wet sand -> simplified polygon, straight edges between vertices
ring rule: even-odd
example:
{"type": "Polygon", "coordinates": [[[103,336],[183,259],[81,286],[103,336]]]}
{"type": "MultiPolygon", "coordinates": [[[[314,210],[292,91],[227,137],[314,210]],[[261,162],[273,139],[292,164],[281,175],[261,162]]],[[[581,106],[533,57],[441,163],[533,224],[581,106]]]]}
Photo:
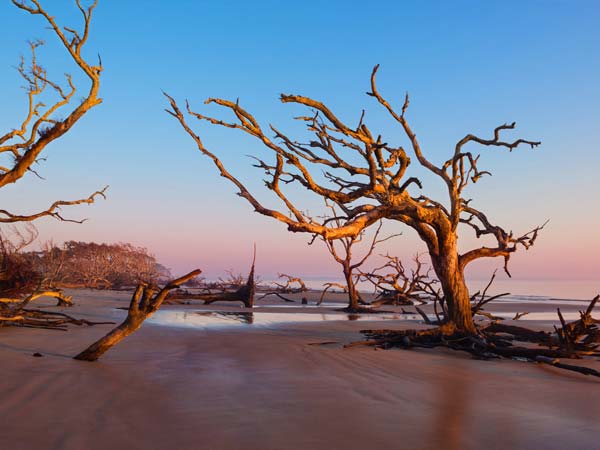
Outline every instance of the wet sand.
{"type": "MultiPolygon", "coordinates": [[[[8,328],[0,329],[0,358],[2,365],[0,416],[0,450],[64,449],[375,449],[600,449],[600,380],[541,365],[511,361],[473,361],[468,355],[447,351],[342,349],[340,345],[360,339],[359,329],[414,327],[416,323],[356,321],[352,320],[257,326],[199,328],[171,327],[149,323],[95,363],[77,362],[70,358],[112,327],[72,328],[69,332],[8,328]],[[308,345],[331,340],[339,344],[308,345]],[[41,352],[45,357],[32,357],[33,352],[41,352]]],[[[126,313],[113,308],[127,305],[127,293],[77,291],[71,314],[94,320],[121,320],[126,313]]],[[[169,310],[197,309],[191,306],[170,306],[169,310]]],[[[230,306],[213,305],[212,309],[238,310],[230,306]]],[[[589,362],[598,369],[600,363],[589,362]]]]}

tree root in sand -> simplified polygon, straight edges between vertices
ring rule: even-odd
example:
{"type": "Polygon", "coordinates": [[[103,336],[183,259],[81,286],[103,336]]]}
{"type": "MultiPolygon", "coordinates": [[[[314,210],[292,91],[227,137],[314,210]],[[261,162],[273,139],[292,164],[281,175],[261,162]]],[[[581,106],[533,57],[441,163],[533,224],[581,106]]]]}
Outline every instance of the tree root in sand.
{"type": "Polygon", "coordinates": [[[535,331],[522,327],[494,322],[481,326],[476,334],[467,334],[457,331],[451,324],[447,323],[435,328],[423,330],[361,330],[367,339],[349,344],[345,347],[368,346],[386,349],[396,347],[408,349],[413,348],[431,348],[442,347],[469,353],[478,359],[509,358],[547,364],[559,368],[597,377],[600,377],[600,371],[588,367],[561,363],[560,358],[578,359],[591,356],[600,356],[600,330],[597,326],[600,320],[594,319],[591,314],[596,303],[600,300],[600,296],[596,296],[591,302],[585,312],[580,312],[580,319],[567,324],[558,308],[558,314],[561,324],[561,328],[555,327],[555,333],[535,331]]]}

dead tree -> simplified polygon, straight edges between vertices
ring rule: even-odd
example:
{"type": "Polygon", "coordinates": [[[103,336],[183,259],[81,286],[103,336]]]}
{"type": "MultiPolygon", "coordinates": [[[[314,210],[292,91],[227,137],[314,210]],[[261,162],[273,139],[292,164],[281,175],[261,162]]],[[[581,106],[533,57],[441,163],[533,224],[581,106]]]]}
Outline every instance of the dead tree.
{"type": "MultiPolygon", "coordinates": [[[[52,15],[43,8],[39,0],[11,0],[14,6],[32,15],[41,16],[65,49],[68,55],[89,81],[89,90],[79,98],[75,97],[79,90],[71,76],[66,74],[64,82],[53,81],[37,58],[37,51],[44,42],[40,41],[30,42],[30,58],[28,62],[23,57],[17,69],[25,84],[26,98],[26,114],[15,128],[0,135],[0,189],[18,181],[28,172],[39,176],[33,167],[44,159],[42,154],[49,144],[59,139],[69,132],[84,115],[103,101],[98,97],[102,64],[91,65],[81,53],[89,37],[91,20],[97,1],[85,8],[80,0],[76,0],[76,5],[82,16],[83,26],[81,30],[66,26],[60,26],[52,15]]],[[[61,208],[68,206],[94,203],[97,197],[105,197],[105,188],[83,199],[75,200],[58,200],[42,211],[26,214],[0,209],[0,223],[30,222],[43,217],[51,217],[61,221],[82,222],[64,217],[61,208]]],[[[32,299],[46,294],[56,296],[56,291],[47,291],[41,290],[27,296],[22,302],[15,298],[11,310],[13,317],[26,316],[26,311],[17,311],[14,305],[27,304],[32,299]]]]}
{"type": "MultiPolygon", "coordinates": [[[[383,222],[380,222],[373,235],[369,245],[366,251],[362,257],[355,261],[353,252],[354,246],[362,243],[365,236],[365,230],[361,231],[358,235],[354,236],[343,237],[338,239],[328,239],[318,235],[325,244],[328,251],[337,263],[341,265],[347,292],[348,296],[348,306],[344,309],[348,312],[372,312],[371,310],[360,306],[363,302],[356,285],[360,277],[359,273],[360,269],[371,256],[378,245],[396,236],[392,235],[384,238],[379,238],[379,236],[383,222]]],[[[331,211],[332,216],[325,218],[325,223],[331,223],[338,227],[342,226],[344,220],[347,220],[338,214],[333,205],[326,203],[331,211]]]]}
{"type": "Polygon", "coordinates": [[[371,283],[378,294],[377,299],[370,304],[377,306],[385,304],[402,305],[424,304],[434,299],[439,294],[435,286],[438,282],[431,277],[431,268],[425,269],[424,263],[420,260],[420,255],[416,255],[413,260],[416,266],[408,272],[401,260],[397,257],[387,254],[383,257],[387,260],[383,265],[374,269],[370,272],[360,272],[360,279],[371,283]]]}
{"type": "Polygon", "coordinates": [[[48,280],[40,273],[36,269],[35,265],[23,250],[37,238],[37,230],[31,224],[23,231],[13,227],[11,237],[0,231],[0,326],[8,325],[17,326],[27,326],[31,327],[40,323],[44,328],[54,326],[56,317],[49,317],[41,312],[27,309],[29,304],[42,297],[50,297],[57,300],[57,306],[73,306],[72,298],[59,289],[49,285],[48,280]],[[50,318],[49,323],[43,322],[42,317],[50,318]]]}
{"type": "Polygon", "coordinates": [[[171,281],[159,291],[155,287],[145,284],[139,284],[133,294],[125,321],[99,340],[74,357],[75,360],[95,361],[107,351],[126,337],[138,330],[146,319],[154,314],[160,307],[170,291],[177,288],[182,284],[200,274],[201,270],[195,270],[177,279],[171,281]]]}
{"type": "Polygon", "coordinates": [[[229,285],[223,288],[219,288],[220,292],[212,293],[205,293],[175,292],[169,295],[168,302],[175,302],[179,300],[199,300],[204,301],[204,304],[211,304],[215,302],[221,301],[242,302],[246,308],[252,308],[254,304],[256,288],[255,275],[255,267],[256,251],[254,251],[253,261],[246,282],[233,291],[227,291],[229,285]]]}
{"type": "MultiPolygon", "coordinates": [[[[65,135],[87,112],[103,101],[98,97],[102,68],[101,63],[94,65],[89,64],[82,55],[82,51],[88,39],[92,14],[97,4],[96,0],[87,8],[83,7],[80,0],[75,1],[83,17],[83,31],[78,31],[73,28],[59,26],[53,17],[43,8],[38,0],[11,0],[16,7],[31,14],[43,17],[51,29],[65,48],[72,60],[90,81],[89,91],[82,98],[76,99],[75,95],[78,90],[71,76],[66,74],[65,85],[51,80],[46,71],[38,62],[36,52],[43,42],[39,41],[30,43],[31,56],[29,65],[22,59],[18,70],[25,83],[27,96],[27,114],[17,127],[0,136],[0,154],[6,162],[0,169],[0,188],[16,182],[28,172],[36,173],[32,167],[40,161],[41,154],[49,144],[65,135]],[[47,96],[55,93],[56,100],[47,104],[47,96]],[[59,114],[64,118],[58,119],[59,114]]],[[[95,193],[85,199],[70,201],[57,200],[46,210],[31,214],[18,214],[0,209],[0,223],[28,222],[43,217],[51,217],[64,221],[76,221],[62,216],[61,207],[93,202],[97,196],[104,196],[104,190],[95,193]]]]}
{"type": "Polygon", "coordinates": [[[308,290],[305,283],[302,278],[289,275],[283,273],[279,273],[278,278],[286,280],[284,285],[280,283],[274,282],[280,292],[285,293],[298,293],[305,292],[308,290]],[[297,287],[293,285],[296,283],[297,287]]]}
{"type": "Polygon", "coordinates": [[[274,282],[275,288],[267,290],[267,292],[263,292],[261,296],[256,300],[260,300],[268,296],[276,296],[286,302],[296,302],[282,294],[297,294],[306,292],[308,289],[302,278],[289,275],[283,273],[279,273],[278,278],[286,280],[284,284],[280,283],[274,282]]]}
{"type": "Polygon", "coordinates": [[[407,95],[399,113],[378,91],[376,85],[377,65],[371,74],[371,90],[368,94],[379,103],[399,125],[408,141],[417,164],[441,180],[446,188],[446,198],[434,199],[421,193],[422,182],[408,171],[412,161],[407,150],[397,144],[391,144],[367,126],[362,113],[356,126],[348,125],[321,102],[298,95],[281,95],[281,101],[310,108],[312,113],[296,118],[305,124],[312,137],[298,142],[272,126],[266,132],[254,117],[237,102],[214,98],[207,99],[206,103],[219,105],[233,113],[234,121],[228,121],[204,115],[195,111],[187,104],[187,116],[179,107],[175,100],[167,95],[171,107],[166,111],[175,117],[203,154],[210,158],[221,175],[234,184],[243,198],[260,214],[273,218],[285,224],[289,231],[317,234],[328,240],[357,236],[367,227],[383,219],[398,221],[413,229],[427,246],[432,266],[444,295],[447,307],[447,321],[446,332],[477,333],[472,316],[469,293],[464,274],[466,267],[479,258],[504,257],[506,271],[509,258],[519,247],[528,248],[534,244],[542,225],[523,235],[516,235],[495,224],[463,194],[465,188],[490,173],[478,167],[479,157],[465,147],[472,144],[505,149],[511,151],[523,144],[536,147],[540,142],[521,139],[505,142],[500,133],[515,128],[515,123],[497,126],[490,139],[468,134],[455,145],[448,159],[441,165],[434,164],[425,154],[406,117],[410,100],[407,95]],[[266,187],[282,202],[281,210],[268,208],[255,197],[238,178],[231,174],[188,123],[188,116],[211,124],[241,131],[256,139],[273,152],[274,161],[269,163],[258,158],[255,166],[264,171],[266,187]],[[283,186],[297,185],[335,204],[347,217],[343,224],[321,223],[304,214],[283,190],[283,186]],[[490,238],[492,243],[463,252],[459,252],[459,229],[460,225],[472,228],[477,237],[490,238]],[[272,131],[274,139],[268,136],[272,131]]]}

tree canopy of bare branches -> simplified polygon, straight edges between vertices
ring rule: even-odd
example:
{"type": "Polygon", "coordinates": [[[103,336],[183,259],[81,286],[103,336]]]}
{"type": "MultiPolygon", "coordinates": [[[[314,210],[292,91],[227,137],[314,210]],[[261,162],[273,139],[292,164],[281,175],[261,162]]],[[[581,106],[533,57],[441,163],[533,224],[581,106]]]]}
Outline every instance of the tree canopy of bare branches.
{"type": "MultiPolygon", "coordinates": [[[[34,167],[44,159],[43,153],[51,143],[58,140],[71,130],[82,117],[102,102],[99,93],[102,65],[99,59],[97,64],[90,63],[82,53],[88,40],[92,16],[97,4],[95,0],[85,7],[81,0],[74,0],[82,19],[82,25],[78,28],[60,25],[52,14],[42,6],[40,0],[11,0],[15,7],[31,15],[41,17],[65,50],[74,64],[90,83],[84,93],[69,73],[60,82],[52,77],[38,60],[38,51],[45,42],[38,40],[29,43],[29,58],[22,57],[17,69],[25,85],[25,112],[11,130],[0,133],[0,189],[21,180],[28,172],[40,176],[34,167]]],[[[59,302],[68,303],[67,297],[57,290],[44,290],[44,278],[33,292],[27,292],[36,281],[35,274],[29,271],[31,262],[25,260],[19,250],[9,249],[4,241],[2,247],[2,301],[0,305],[0,323],[18,323],[39,326],[57,324],[56,317],[51,314],[25,309],[26,305],[35,299],[44,296],[58,297],[59,302]],[[7,298],[10,294],[28,293],[24,299],[7,298]]],[[[80,200],[55,200],[47,209],[32,213],[18,213],[2,208],[0,212],[0,224],[30,222],[45,217],[53,218],[61,221],[84,222],[63,217],[62,207],[84,204],[93,204],[98,197],[105,198],[106,187],[80,200]]],[[[63,323],[64,317],[58,320],[60,327],[63,323]]]]}
{"type": "MultiPolygon", "coordinates": [[[[45,9],[38,0],[11,0],[16,7],[32,15],[42,17],[64,48],[77,67],[89,81],[89,87],[82,97],[72,77],[68,73],[63,81],[54,81],[38,60],[37,52],[44,43],[40,39],[29,43],[30,58],[22,58],[18,67],[19,73],[25,84],[26,104],[24,117],[10,130],[0,134],[0,189],[19,180],[28,172],[36,174],[35,165],[43,159],[42,154],[49,144],[61,138],[89,111],[102,102],[99,93],[102,66],[100,62],[95,65],[90,63],[82,53],[89,37],[91,21],[97,0],[85,7],[80,0],[74,1],[81,14],[83,24],[80,30],[67,26],[61,26],[51,14],[45,9]]],[[[16,213],[0,208],[0,223],[28,222],[44,217],[50,217],[64,221],[82,222],[66,218],[61,214],[61,207],[94,203],[97,197],[105,197],[105,188],[93,193],[87,198],[76,200],[57,200],[45,210],[27,214],[16,213]]]]}
{"type": "Polygon", "coordinates": [[[187,103],[185,109],[181,109],[175,99],[167,95],[170,107],[167,111],[177,120],[202,153],[211,159],[220,174],[236,186],[240,196],[250,203],[256,212],[284,223],[290,231],[317,234],[328,240],[358,236],[366,227],[385,219],[401,222],[414,230],[426,245],[448,309],[447,330],[476,333],[470,306],[470,297],[464,274],[466,267],[479,258],[503,257],[506,270],[509,257],[520,247],[527,249],[534,244],[543,225],[523,234],[516,234],[493,222],[463,194],[466,187],[491,173],[478,167],[479,157],[467,147],[475,145],[511,151],[524,144],[535,149],[541,142],[522,139],[505,140],[502,134],[515,128],[515,123],[497,126],[489,138],[468,134],[454,145],[449,158],[441,164],[435,164],[426,154],[407,119],[409,99],[407,94],[399,111],[381,95],[376,86],[377,65],[372,71],[369,95],[385,110],[402,131],[409,145],[408,151],[400,144],[391,143],[366,125],[364,110],[355,126],[347,124],[322,102],[304,96],[281,94],[281,102],[307,107],[311,112],[296,119],[305,124],[310,137],[302,141],[292,139],[272,124],[265,130],[251,113],[236,102],[211,97],[204,103],[218,105],[232,114],[234,120],[228,121],[199,113],[187,103]],[[232,174],[189,123],[189,118],[240,131],[257,140],[273,153],[272,163],[255,157],[255,166],[264,172],[266,186],[282,204],[280,209],[267,208],[242,182],[232,174]],[[346,216],[342,223],[320,222],[310,217],[289,198],[284,189],[293,183],[335,204],[346,216]],[[413,161],[442,182],[446,188],[445,198],[436,199],[423,195],[423,182],[408,171],[413,161]],[[477,237],[491,238],[492,245],[485,244],[461,253],[458,246],[460,225],[470,227],[477,237]]]}

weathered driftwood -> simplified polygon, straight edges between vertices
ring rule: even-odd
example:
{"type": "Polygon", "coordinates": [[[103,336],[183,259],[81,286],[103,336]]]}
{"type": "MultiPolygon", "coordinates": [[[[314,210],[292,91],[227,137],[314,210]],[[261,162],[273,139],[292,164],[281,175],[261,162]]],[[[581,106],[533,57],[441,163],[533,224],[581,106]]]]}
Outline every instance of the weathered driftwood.
{"type": "Polygon", "coordinates": [[[4,298],[0,298],[0,326],[15,326],[41,328],[56,328],[64,329],[67,323],[78,325],[86,324],[93,325],[97,323],[73,318],[66,314],[26,308],[30,303],[42,297],[51,297],[57,299],[57,306],[72,306],[73,304],[71,296],[66,296],[62,290],[37,290],[32,293],[22,298],[16,298],[12,297],[4,298]]]}
{"type": "MultiPolygon", "coordinates": [[[[326,294],[329,290],[333,288],[337,288],[341,290],[344,294],[348,292],[348,290],[347,286],[334,282],[328,282],[323,284],[324,288],[317,303],[317,305],[321,305],[324,299],[326,294]]],[[[358,292],[356,294],[360,295],[358,292]]]]}
{"type": "Polygon", "coordinates": [[[209,304],[220,301],[242,302],[247,308],[252,308],[254,304],[256,287],[255,278],[255,255],[252,264],[246,283],[234,291],[230,292],[204,293],[190,293],[189,291],[179,292],[172,292],[168,297],[168,302],[172,303],[184,300],[199,300],[204,301],[204,304],[209,304]]]}
{"type": "Polygon", "coordinates": [[[286,302],[295,302],[295,300],[288,298],[282,294],[294,294],[303,293],[308,290],[305,283],[301,278],[281,273],[277,277],[286,279],[285,284],[275,282],[275,289],[269,290],[267,292],[263,292],[261,296],[256,299],[260,300],[268,296],[272,296],[273,295],[281,299],[286,302]]]}
{"type": "Polygon", "coordinates": [[[200,274],[201,270],[194,270],[186,275],[171,281],[157,293],[154,287],[144,284],[138,285],[132,297],[125,321],[102,338],[74,357],[77,360],[92,361],[96,360],[112,347],[131,334],[140,328],[144,321],[160,308],[168,293],[182,284],[200,274]]]}
{"type": "Polygon", "coordinates": [[[72,296],[66,295],[63,290],[59,289],[49,289],[47,290],[35,291],[24,298],[14,298],[10,297],[0,298],[0,304],[8,305],[9,304],[20,304],[20,306],[24,306],[28,304],[37,299],[44,297],[57,298],[57,306],[73,306],[72,296]]]}
{"type": "Polygon", "coordinates": [[[600,295],[594,298],[578,320],[567,323],[558,309],[561,327],[555,327],[555,333],[532,330],[522,327],[494,322],[478,328],[478,333],[474,335],[457,330],[450,322],[435,328],[423,330],[361,330],[367,340],[350,344],[349,347],[365,345],[386,348],[396,347],[407,348],[419,347],[424,348],[444,347],[469,353],[478,358],[514,358],[543,363],[588,375],[600,376],[600,372],[590,368],[560,363],[560,358],[581,358],[587,356],[600,356],[600,330],[597,325],[600,321],[592,317],[592,310],[600,299],[600,295]],[[535,347],[518,345],[519,342],[534,343],[539,345],[535,347]]]}

